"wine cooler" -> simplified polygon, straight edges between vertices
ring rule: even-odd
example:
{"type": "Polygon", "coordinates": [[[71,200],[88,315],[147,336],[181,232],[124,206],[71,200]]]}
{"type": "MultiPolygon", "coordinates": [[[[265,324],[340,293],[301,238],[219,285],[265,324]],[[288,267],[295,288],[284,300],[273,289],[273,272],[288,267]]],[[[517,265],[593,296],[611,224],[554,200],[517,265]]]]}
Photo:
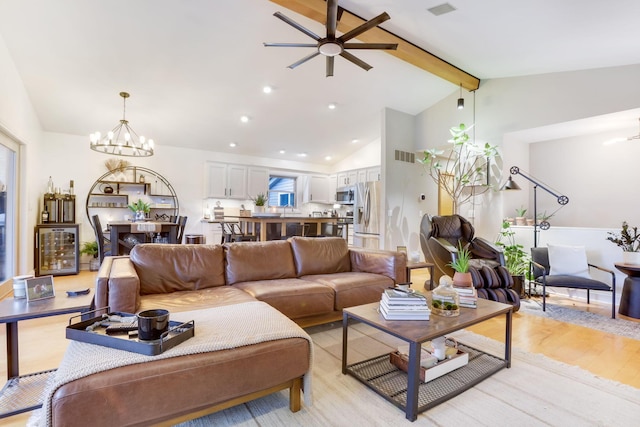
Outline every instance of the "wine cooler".
{"type": "Polygon", "coordinates": [[[35,235],[35,272],[36,276],[49,275],[70,275],[79,273],[79,224],[46,224],[36,226],[35,235]]]}

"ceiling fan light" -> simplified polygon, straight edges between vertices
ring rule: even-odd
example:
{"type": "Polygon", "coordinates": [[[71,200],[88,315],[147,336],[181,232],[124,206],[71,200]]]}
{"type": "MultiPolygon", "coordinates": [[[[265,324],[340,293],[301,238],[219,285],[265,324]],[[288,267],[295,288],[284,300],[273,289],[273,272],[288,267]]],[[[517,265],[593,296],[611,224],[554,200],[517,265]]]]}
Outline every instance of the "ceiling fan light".
{"type": "Polygon", "coordinates": [[[318,50],[322,55],[331,57],[339,55],[343,52],[343,48],[339,43],[333,42],[326,42],[319,45],[318,50]]]}

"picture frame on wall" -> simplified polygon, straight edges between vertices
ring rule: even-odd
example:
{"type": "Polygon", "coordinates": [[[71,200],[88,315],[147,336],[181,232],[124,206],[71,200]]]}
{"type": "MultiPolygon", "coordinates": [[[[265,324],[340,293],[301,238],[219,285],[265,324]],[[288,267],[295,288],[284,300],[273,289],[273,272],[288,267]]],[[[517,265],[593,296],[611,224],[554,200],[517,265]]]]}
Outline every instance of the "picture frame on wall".
{"type": "Polygon", "coordinates": [[[27,302],[35,301],[45,299],[51,298],[55,297],[55,293],[53,281],[53,276],[49,275],[50,276],[44,276],[28,279],[25,280],[27,302]]]}

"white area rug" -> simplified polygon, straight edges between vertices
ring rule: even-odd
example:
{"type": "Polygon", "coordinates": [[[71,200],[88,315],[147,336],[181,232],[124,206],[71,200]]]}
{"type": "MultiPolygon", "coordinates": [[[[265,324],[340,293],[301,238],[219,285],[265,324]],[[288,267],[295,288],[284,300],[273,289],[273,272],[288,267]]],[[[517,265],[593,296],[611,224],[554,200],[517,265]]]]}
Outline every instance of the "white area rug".
{"type": "Polygon", "coordinates": [[[640,323],[618,318],[612,319],[611,317],[585,311],[551,303],[547,298],[546,311],[542,311],[542,301],[527,299],[521,299],[521,311],[528,314],[536,315],[574,324],[594,329],[613,334],[640,340],[640,323]]]}
{"type": "MultiPolygon", "coordinates": [[[[544,356],[514,349],[511,369],[504,369],[462,394],[419,415],[416,423],[409,422],[402,411],[353,378],[341,374],[341,353],[342,331],[338,324],[333,327],[321,327],[308,329],[315,343],[314,380],[314,405],[292,414],[288,408],[288,392],[282,392],[180,425],[181,427],[228,426],[302,426],[306,427],[323,426],[464,426],[636,426],[640,417],[640,390],[595,376],[579,368],[554,361],[544,356]]],[[[401,342],[369,327],[356,324],[357,333],[350,329],[350,363],[388,351],[401,342]]],[[[499,356],[504,355],[503,344],[469,332],[462,331],[453,335],[460,341],[499,356]]]]}

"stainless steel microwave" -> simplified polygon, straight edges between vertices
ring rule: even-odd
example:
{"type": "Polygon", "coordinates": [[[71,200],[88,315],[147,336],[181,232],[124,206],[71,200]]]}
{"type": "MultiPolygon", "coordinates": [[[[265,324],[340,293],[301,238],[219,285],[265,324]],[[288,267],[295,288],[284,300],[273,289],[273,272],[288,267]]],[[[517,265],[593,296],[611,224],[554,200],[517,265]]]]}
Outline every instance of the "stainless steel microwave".
{"type": "Polygon", "coordinates": [[[337,189],[336,194],[336,203],[346,205],[353,205],[355,200],[355,187],[343,187],[337,189]]]}

